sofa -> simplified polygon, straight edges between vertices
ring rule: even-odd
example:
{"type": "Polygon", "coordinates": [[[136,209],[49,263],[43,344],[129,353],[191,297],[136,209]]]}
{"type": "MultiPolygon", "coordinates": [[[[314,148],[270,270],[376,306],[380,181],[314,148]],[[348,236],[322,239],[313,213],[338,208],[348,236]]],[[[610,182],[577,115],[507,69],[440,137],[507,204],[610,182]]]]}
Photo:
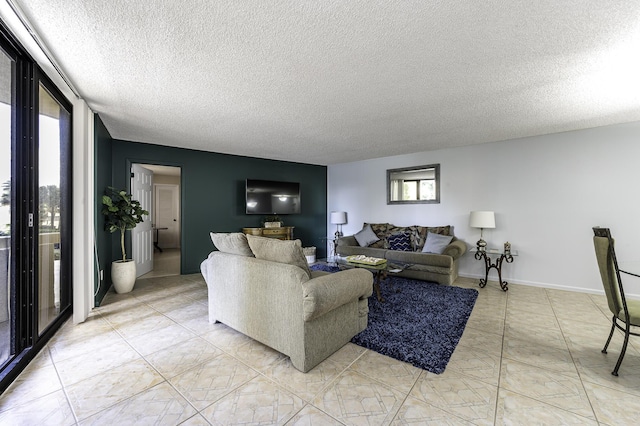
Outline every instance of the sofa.
{"type": "Polygon", "coordinates": [[[388,223],[365,223],[362,230],[356,234],[339,238],[336,245],[336,254],[342,257],[359,254],[386,259],[389,263],[406,264],[411,265],[396,275],[403,277],[450,285],[458,278],[459,259],[466,251],[467,247],[465,243],[455,237],[451,226],[426,227],[418,226],[399,227],[388,223]]]}
{"type": "Polygon", "coordinates": [[[220,322],[290,357],[293,367],[306,373],[351,340],[358,333],[368,326],[368,298],[372,293],[373,275],[368,270],[356,269],[332,273],[310,270],[299,240],[286,241],[237,233],[223,234],[212,233],[211,237],[217,250],[212,252],[201,264],[201,271],[208,288],[209,323],[220,322]]]}

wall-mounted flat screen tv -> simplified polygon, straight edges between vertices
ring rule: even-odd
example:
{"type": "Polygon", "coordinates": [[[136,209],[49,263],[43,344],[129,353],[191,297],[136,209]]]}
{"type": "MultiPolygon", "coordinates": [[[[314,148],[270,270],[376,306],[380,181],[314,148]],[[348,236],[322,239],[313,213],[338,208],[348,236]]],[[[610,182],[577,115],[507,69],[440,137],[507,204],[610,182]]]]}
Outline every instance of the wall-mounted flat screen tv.
{"type": "Polygon", "coordinates": [[[301,210],[300,201],[300,184],[296,182],[285,182],[265,180],[246,179],[246,213],[249,214],[277,215],[282,214],[299,214],[301,210]]]}

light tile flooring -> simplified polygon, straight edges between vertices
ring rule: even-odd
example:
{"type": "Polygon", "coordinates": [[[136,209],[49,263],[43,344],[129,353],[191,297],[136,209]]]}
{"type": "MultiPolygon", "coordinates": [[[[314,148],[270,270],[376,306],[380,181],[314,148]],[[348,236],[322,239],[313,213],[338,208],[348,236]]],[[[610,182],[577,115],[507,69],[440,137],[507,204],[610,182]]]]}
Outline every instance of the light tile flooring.
{"type": "Polygon", "coordinates": [[[139,279],[155,278],[176,275],[180,275],[181,250],[178,248],[165,248],[162,252],[155,250],[153,256],[153,270],[141,276],[139,279]]]}
{"type": "MultiPolygon", "coordinates": [[[[623,339],[617,333],[607,356],[599,352],[610,330],[605,297],[585,294],[514,285],[505,294],[492,282],[482,290],[462,338],[445,372],[438,376],[349,343],[306,375],[293,369],[288,358],[220,324],[207,323],[207,289],[200,274],[139,280],[133,292],[122,296],[111,292],[85,323],[75,326],[68,322],[0,399],[0,424],[94,425],[165,424],[205,425],[210,424],[360,425],[447,424],[451,425],[520,424],[637,424],[640,407],[640,339],[632,340],[618,377],[610,375],[623,339]]],[[[476,281],[460,278],[455,285],[477,288],[476,281]]]]}

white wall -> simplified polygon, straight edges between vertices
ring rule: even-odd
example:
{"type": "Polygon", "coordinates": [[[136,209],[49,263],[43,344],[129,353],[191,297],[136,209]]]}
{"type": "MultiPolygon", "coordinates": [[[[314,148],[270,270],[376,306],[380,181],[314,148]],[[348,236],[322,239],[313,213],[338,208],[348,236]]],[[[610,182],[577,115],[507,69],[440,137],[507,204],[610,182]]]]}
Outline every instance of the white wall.
{"type": "MultiPolygon", "coordinates": [[[[633,272],[640,272],[640,122],[627,124],[449,149],[328,166],[328,211],[339,210],[348,212],[348,224],[343,226],[344,235],[350,235],[361,229],[363,222],[388,222],[399,226],[420,225],[428,226],[453,225],[455,235],[472,247],[479,238],[479,230],[468,227],[468,218],[470,210],[492,210],[496,212],[496,229],[484,230],[484,238],[490,245],[500,246],[507,240],[520,253],[513,263],[503,267],[503,278],[513,283],[601,293],[602,288],[592,242],[592,226],[610,227],[617,242],[616,247],[619,262],[633,272]],[[441,163],[441,204],[386,205],[386,169],[441,163]]],[[[484,276],[484,265],[467,252],[461,261],[460,275],[470,277],[484,276]]],[[[623,279],[628,293],[634,297],[640,297],[640,280],[623,279]]],[[[497,281],[497,275],[493,269],[488,279],[497,281]]],[[[336,227],[328,223],[328,230],[336,227]]]]}

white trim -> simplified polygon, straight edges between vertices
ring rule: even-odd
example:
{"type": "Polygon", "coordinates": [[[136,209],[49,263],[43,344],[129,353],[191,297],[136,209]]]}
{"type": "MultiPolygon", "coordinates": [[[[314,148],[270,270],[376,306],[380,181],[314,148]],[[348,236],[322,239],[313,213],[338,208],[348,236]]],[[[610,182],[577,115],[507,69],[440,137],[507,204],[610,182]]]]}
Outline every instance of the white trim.
{"type": "MultiPolygon", "coordinates": [[[[511,286],[511,284],[542,288],[572,292],[586,293],[605,296],[604,290],[599,289],[595,290],[590,288],[570,286],[557,284],[528,281],[524,281],[520,280],[516,281],[503,277],[503,281],[507,281],[511,286]]],[[[459,274],[459,277],[463,278],[481,280],[479,279],[484,279],[484,274],[480,275],[476,274],[459,274]]],[[[625,296],[630,299],[640,300],[640,294],[630,294],[625,292],[625,296]]],[[[497,275],[492,278],[490,273],[489,281],[497,284],[497,275]]]]}
{"type": "Polygon", "coordinates": [[[72,260],[73,286],[73,323],[83,322],[88,316],[91,309],[95,306],[94,289],[95,280],[93,255],[94,241],[94,195],[94,115],[84,100],[78,97],[77,91],[58,65],[54,63],[55,59],[48,51],[46,45],[36,33],[17,4],[11,0],[0,1],[0,16],[16,38],[56,86],[73,105],[72,132],[73,138],[72,149],[73,175],[72,184],[73,208],[72,242],[73,250],[72,260]]]}
{"type": "Polygon", "coordinates": [[[94,290],[96,281],[94,259],[95,230],[94,211],[94,152],[94,115],[82,99],[78,99],[74,103],[73,120],[73,243],[73,323],[79,323],[85,321],[95,304],[94,290]]]}

